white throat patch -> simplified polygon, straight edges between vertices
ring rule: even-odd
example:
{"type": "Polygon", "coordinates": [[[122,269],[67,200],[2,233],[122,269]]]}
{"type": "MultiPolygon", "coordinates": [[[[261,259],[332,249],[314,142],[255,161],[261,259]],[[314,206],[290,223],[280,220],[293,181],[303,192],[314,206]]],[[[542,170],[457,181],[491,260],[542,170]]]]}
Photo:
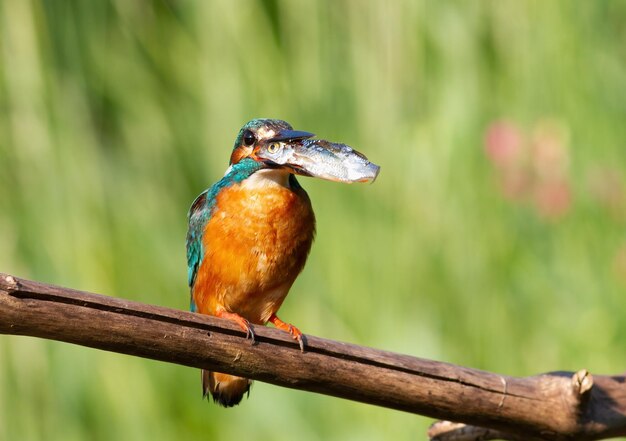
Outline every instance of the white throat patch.
{"type": "Polygon", "coordinates": [[[290,188],[289,181],[289,177],[290,173],[284,170],[276,169],[263,169],[254,173],[242,182],[242,185],[246,188],[260,188],[272,186],[280,186],[290,188]]]}

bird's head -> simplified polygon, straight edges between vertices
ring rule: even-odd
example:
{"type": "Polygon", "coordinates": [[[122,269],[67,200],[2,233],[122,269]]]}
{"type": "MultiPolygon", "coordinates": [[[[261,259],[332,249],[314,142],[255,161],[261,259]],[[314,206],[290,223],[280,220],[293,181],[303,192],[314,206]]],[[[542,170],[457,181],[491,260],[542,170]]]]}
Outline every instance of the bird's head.
{"type": "Polygon", "coordinates": [[[293,130],[292,126],[285,121],[272,119],[254,119],[244,125],[238,134],[229,163],[233,165],[246,158],[250,158],[260,164],[266,169],[279,169],[294,174],[316,177],[333,181],[346,182],[370,182],[376,179],[380,167],[368,161],[364,155],[346,145],[313,138],[314,134],[307,132],[293,130]]]}

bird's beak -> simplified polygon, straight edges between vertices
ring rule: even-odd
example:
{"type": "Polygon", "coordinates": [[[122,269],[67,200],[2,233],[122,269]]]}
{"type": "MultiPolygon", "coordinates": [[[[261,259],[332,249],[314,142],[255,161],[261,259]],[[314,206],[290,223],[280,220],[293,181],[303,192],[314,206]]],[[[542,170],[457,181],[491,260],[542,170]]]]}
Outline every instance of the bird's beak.
{"type": "Polygon", "coordinates": [[[316,136],[312,133],[303,131],[289,130],[281,130],[272,137],[271,141],[288,141],[288,142],[307,139],[316,136]]]}
{"type": "MultiPolygon", "coordinates": [[[[290,137],[286,139],[279,154],[272,157],[268,152],[264,154],[266,161],[290,170],[293,174],[315,177],[328,180],[347,183],[358,182],[371,182],[375,180],[380,170],[379,166],[370,162],[363,154],[346,145],[317,139],[308,139],[311,135],[306,137],[294,138],[290,137]]],[[[308,133],[306,132],[294,132],[298,133],[308,133]]]]}

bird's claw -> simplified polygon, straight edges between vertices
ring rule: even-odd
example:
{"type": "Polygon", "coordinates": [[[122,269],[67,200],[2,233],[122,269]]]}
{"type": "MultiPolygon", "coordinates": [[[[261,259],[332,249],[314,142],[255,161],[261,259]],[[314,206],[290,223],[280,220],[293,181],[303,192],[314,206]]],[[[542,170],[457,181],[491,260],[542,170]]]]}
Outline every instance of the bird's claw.
{"type": "Polygon", "coordinates": [[[303,354],[304,350],[304,339],[302,335],[296,338],[299,344],[300,349],[303,354]]]}
{"type": "Polygon", "coordinates": [[[297,341],[299,345],[301,352],[304,352],[304,345],[305,339],[302,332],[298,328],[291,324],[282,321],[274,314],[270,317],[269,321],[274,324],[277,328],[290,333],[292,335],[293,339],[297,341]]]}
{"type": "Polygon", "coordinates": [[[287,330],[298,343],[300,348],[301,352],[304,352],[304,340],[302,332],[297,328],[289,323],[289,326],[287,330]]]}
{"type": "Polygon", "coordinates": [[[233,321],[238,324],[241,328],[246,334],[246,339],[251,339],[252,344],[254,344],[256,336],[250,322],[246,319],[235,313],[231,313],[226,311],[220,311],[217,311],[215,315],[218,317],[225,318],[233,321]]]}
{"type": "Polygon", "coordinates": [[[255,338],[256,336],[252,327],[248,321],[246,319],[246,330],[245,328],[246,334],[246,339],[250,338],[253,345],[255,342],[255,338]]]}

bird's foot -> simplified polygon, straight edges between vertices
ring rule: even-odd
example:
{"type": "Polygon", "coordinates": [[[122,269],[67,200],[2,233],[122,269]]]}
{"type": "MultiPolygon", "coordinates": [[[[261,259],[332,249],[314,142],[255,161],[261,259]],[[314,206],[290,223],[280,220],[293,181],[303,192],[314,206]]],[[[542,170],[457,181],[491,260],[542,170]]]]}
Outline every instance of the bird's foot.
{"type": "Polygon", "coordinates": [[[275,314],[272,314],[268,321],[270,322],[277,328],[290,333],[294,339],[299,343],[299,346],[302,352],[304,352],[304,338],[302,332],[298,328],[291,324],[284,322],[278,318],[275,314]]]}
{"type": "Polygon", "coordinates": [[[255,334],[251,325],[248,320],[239,315],[235,313],[231,313],[223,310],[217,310],[215,314],[216,317],[224,318],[233,321],[239,325],[246,334],[246,339],[250,338],[253,344],[255,341],[255,334]]]}

